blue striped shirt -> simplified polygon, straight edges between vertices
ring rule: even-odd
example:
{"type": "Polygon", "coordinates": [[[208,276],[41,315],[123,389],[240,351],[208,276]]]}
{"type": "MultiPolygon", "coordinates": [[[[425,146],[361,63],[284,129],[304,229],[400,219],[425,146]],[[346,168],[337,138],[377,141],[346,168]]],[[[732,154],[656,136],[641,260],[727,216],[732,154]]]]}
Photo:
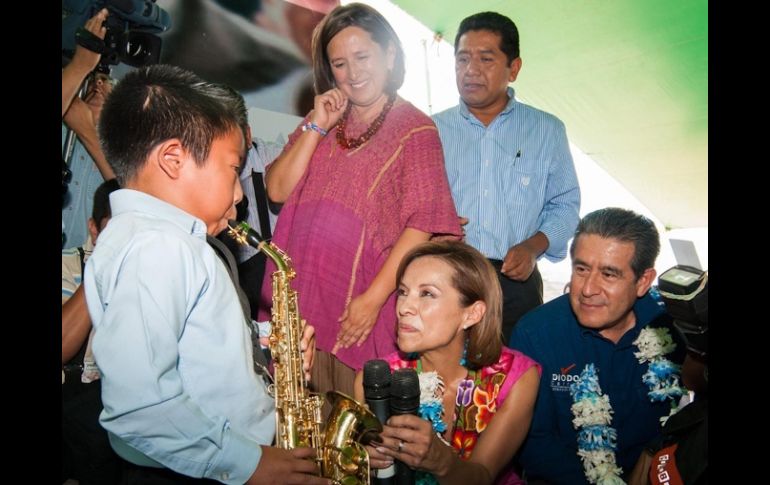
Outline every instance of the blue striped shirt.
{"type": "Polygon", "coordinates": [[[466,241],[489,258],[502,260],[511,247],[531,237],[539,231],[548,238],[549,246],[544,254],[547,259],[554,262],[564,259],[567,253],[567,243],[573,235],[579,220],[580,190],[563,123],[556,117],[515,100],[513,88],[508,87],[509,101],[505,108],[488,126],[484,126],[468,109],[464,102],[433,116],[442,142],[447,174],[458,215],[469,218],[469,222],[465,227],[466,241]]]}

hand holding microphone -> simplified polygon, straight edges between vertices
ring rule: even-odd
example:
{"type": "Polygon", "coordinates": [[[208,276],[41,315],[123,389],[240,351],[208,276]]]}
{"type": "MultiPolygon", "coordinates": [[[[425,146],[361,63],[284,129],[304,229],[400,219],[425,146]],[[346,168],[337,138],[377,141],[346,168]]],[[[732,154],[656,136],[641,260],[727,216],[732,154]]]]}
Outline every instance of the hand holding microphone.
{"type": "MultiPolygon", "coordinates": [[[[363,385],[365,401],[369,408],[384,426],[390,416],[390,398],[391,376],[390,368],[387,362],[383,360],[371,360],[365,363],[363,371],[363,385]]],[[[393,479],[395,472],[394,464],[385,468],[376,470],[376,478],[373,479],[373,484],[378,485],[395,485],[393,479]]]]}
{"type": "MultiPolygon", "coordinates": [[[[394,372],[392,376],[390,394],[390,411],[392,416],[396,416],[411,415],[418,416],[420,395],[419,380],[416,371],[410,368],[405,369],[399,369],[394,372]]],[[[395,461],[395,485],[411,485],[415,484],[414,470],[405,463],[401,461],[395,461]]],[[[398,451],[403,452],[404,441],[400,440],[398,447],[398,451]]]]}
{"type": "Polygon", "coordinates": [[[418,375],[414,369],[399,369],[394,372],[391,379],[390,400],[390,418],[382,433],[382,446],[377,448],[377,451],[396,460],[395,485],[411,485],[415,483],[414,469],[423,470],[434,474],[446,472],[457,458],[453,450],[439,438],[430,422],[419,417],[419,404],[420,392],[418,375]]]}

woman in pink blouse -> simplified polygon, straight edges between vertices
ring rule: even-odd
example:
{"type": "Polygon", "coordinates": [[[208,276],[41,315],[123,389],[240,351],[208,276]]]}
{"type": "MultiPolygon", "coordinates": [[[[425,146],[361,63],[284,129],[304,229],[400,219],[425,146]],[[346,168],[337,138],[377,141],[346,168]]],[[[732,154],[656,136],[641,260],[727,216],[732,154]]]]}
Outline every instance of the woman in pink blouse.
{"type": "MultiPolygon", "coordinates": [[[[423,243],[405,256],[397,272],[398,351],[386,357],[391,369],[415,368],[420,378],[420,418],[412,415],[391,416],[381,435],[381,442],[369,450],[372,468],[386,468],[396,459],[415,469],[418,484],[523,484],[510,462],[527,434],[533,414],[541,370],[540,365],[522,353],[501,345],[502,301],[500,285],[494,268],[482,254],[467,244],[455,241],[423,243]]],[[[362,373],[358,373],[355,397],[363,399],[362,373]]]]}
{"type": "MultiPolygon", "coordinates": [[[[292,286],[297,290],[300,315],[316,327],[317,351],[310,384],[319,392],[333,389],[352,395],[354,373],[367,360],[396,350],[395,273],[402,256],[411,248],[437,234],[457,236],[462,235],[447,180],[439,137],[432,120],[396,94],[404,78],[404,57],[400,42],[391,26],[375,9],[359,3],[334,8],[316,28],[312,46],[316,93],[314,108],[290,136],[283,153],[267,168],[266,183],[269,197],[276,202],[284,202],[272,240],[292,258],[297,274],[292,286]]],[[[268,262],[261,314],[267,320],[271,287],[268,281],[275,266],[268,262]]]]}

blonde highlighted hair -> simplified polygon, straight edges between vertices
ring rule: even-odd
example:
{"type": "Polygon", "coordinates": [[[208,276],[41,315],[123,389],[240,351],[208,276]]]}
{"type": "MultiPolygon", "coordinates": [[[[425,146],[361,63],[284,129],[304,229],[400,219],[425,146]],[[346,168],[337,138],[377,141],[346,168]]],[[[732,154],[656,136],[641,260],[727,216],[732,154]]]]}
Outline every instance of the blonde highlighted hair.
{"type": "Polygon", "coordinates": [[[406,269],[412,262],[422,257],[431,256],[447,263],[455,271],[451,278],[453,287],[460,293],[461,305],[466,308],[477,301],[483,301],[486,305],[486,311],[480,321],[468,329],[467,365],[471,370],[494,364],[499,360],[502,347],[502,291],[494,267],[478,250],[464,243],[457,241],[425,242],[409,251],[402,260],[397,271],[396,281],[399,285],[406,269]]]}

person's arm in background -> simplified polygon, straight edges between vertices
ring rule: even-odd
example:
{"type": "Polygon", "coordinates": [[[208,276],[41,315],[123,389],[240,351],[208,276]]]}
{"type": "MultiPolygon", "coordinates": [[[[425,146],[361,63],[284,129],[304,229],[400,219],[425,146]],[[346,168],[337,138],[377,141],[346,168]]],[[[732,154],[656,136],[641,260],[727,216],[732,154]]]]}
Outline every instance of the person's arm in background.
{"type": "Polygon", "coordinates": [[[101,149],[96,128],[96,124],[93,113],[86,103],[79,98],[75,98],[66,112],[64,116],[64,121],[77,135],[79,139],[90,155],[104,180],[109,180],[116,177],[114,172],[108,163],[101,149]]]}
{"type": "Polygon", "coordinates": [[[66,364],[78,351],[87,338],[91,328],[91,321],[87,309],[85,298],[84,288],[81,284],[74,293],[62,306],[62,364],[66,364]]]}
{"type": "Polygon", "coordinates": [[[332,350],[333,354],[340,348],[346,348],[354,344],[360,345],[367,339],[377,319],[382,306],[396,287],[396,274],[400,261],[406,253],[416,246],[430,239],[431,234],[407,227],[402,233],[374,279],[365,292],[352,299],[339,319],[341,326],[335,345],[332,350]]]}
{"type": "MultiPolygon", "coordinates": [[[[280,203],[285,202],[304,173],[316,148],[324,135],[314,130],[307,130],[299,135],[291,146],[270,165],[265,176],[265,182],[268,195],[273,202],[280,203]]],[[[315,97],[314,108],[308,116],[309,121],[326,131],[330,130],[343,114],[347,106],[348,100],[340,90],[335,88],[315,97]]]]}
{"type": "MultiPolygon", "coordinates": [[[[98,64],[101,54],[89,50],[79,45],[77,45],[72,59],[62,71],[62,118],[65,114],[82,83],[85,78],[98,64]]],[[[108,15],[108,10],[105,8],[98,12],[90,19],[86,23],[84,28],[101,39],[105,39],[106,29],[103,24],[108,15]]]]}
{"type": "MultiPolygon", "coordinates": [[[[558,417],[555,403],[550,386],[550,370],[543,364],[543,375],[540,381],[531,427],[521,450],[520,459],[528,478],[540,478],[556,484],[579,484],[585,482],[583,466],[575,448],[565,446],[559,433],[558,417]]],[[[526,320],[521,320],[514,329],[508,346],[523,353],[538,362],[544,364],[540,357],[541,353],[526,332],[522,331],[521,324],[526,320]]]]}
{"type": "Polygon", "coordinates": [[[62,252],[62,357],[62,366],[75,356],[88,337],[91,327],[91,323],[86,304],[84,289],[80,282],[82,278],[81,272],[82,268],[81,257],[75,253],[75,248],[62,252]],[[66,251],[69,255],[64,255],[66,251]]]}

